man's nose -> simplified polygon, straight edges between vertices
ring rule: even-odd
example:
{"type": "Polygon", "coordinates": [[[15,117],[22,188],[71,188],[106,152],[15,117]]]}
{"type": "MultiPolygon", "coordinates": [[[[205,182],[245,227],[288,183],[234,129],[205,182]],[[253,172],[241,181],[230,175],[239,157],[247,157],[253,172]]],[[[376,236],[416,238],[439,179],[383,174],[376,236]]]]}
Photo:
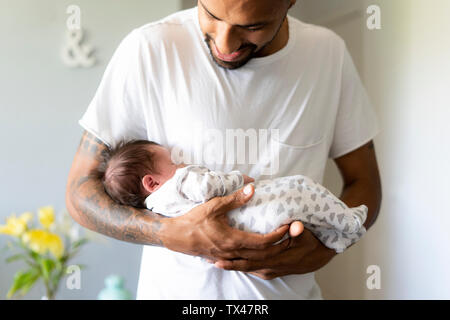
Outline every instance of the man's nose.
{"type": "Polygon", "coordinates": [[[219,52],[223,54],[230,54],[238,50],[241,45],[241,42],[233,27],[226,23],[220,22],[216,30],[216,36],[214,40],[216,46],[219,52]]]}

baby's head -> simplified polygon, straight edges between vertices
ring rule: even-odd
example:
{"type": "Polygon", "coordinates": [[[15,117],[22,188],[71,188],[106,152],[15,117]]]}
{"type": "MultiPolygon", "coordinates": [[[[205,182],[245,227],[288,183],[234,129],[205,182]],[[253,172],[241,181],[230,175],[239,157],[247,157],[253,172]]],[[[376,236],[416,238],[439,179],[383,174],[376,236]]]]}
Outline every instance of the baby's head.
{"type": "Polygon", "coordinates": [[[143,140],[134,140],[127,142],[120,142],[116,147],[112,149],[105,155],[105,159],[99,170],[100,177],[106,192],[113,200],[121,204],[126,205],[143,208],[145,206],[144,202],[147,197],[158,189],[168,180],[173,176],[176,170],[180,165],[175,165],[171,160],[170,153],[168,149],[155,142],[143,140]]]}

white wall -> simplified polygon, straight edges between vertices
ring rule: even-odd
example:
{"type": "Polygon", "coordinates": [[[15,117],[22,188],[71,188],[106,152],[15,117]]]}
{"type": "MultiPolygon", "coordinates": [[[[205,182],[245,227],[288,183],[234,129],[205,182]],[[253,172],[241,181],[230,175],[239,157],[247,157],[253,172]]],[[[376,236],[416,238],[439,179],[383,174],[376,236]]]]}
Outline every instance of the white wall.
{"type": "MultiPolygon", "coordinates": [[[[398,13],[408,15],[404,7],[410,5],[408,32],[405,36],[405,51],[403,56],[398,56],[393,67],[399,66],[403,77],[398,78],[400,84],[394,97],[397,112],[391,113],[388,108],[383,108],[382,112],[386,118],[392,118],[389,122],[391,135],[394,139],[385,138],[386,166],[390,173],[389,180],[384,183],[390,185],[390,201],[386,203],[392,220],[403,230],[396,235],[392,233],[392,256],[390,266],[393,282],[389,296],[399,296],[403,298],[419,298],[450,299],[450,253],[447,246],[450,242],[450,209],[446,202],[450,194],[450,187],[448,183],[450,179],[450,149],[448,141],[450,137],[450,129],[448,122],[450,115],[450,41],[448,35],[450,31],[450,2],[444,0],[418,1],[400,1],[397,6],[398,13]]],[[[381,238],[383,230],[377,230],[381,238]]]]}
{"type": "MultiPolygon", "coordinates": [[[[99,84],[100,79],[113,52],[123,37],[134,28],[165,16],[180,9],[180,0],[153,1],[143,0],[113,1],[109,0],[13,0],[0,0],[0,136],[3,144],[0,153],[0,224],[4,224],[4,218],[14,211],[19,214],[51,203],[59,211],[64,209],[65,184],[70,166],[81,135],[81,127],[77,124],[99,84]],[[82,26],[88,31],[86,41],[97,49],[98,65],[91,69],[68,69],[61,62],[59,53],[65,42],[66,7],[73,4],[79,5],[81,9],[82,26]]],[[[82,272],[82,289],[70,291],[63,287],[58,298],[73,299],[94,299],[103,285],[103,278],[112,273],[117,273],[125,277],[128,290],[135,294],[140,261],[141,247],[109,239],[107,244],[89,244],[82,250],[82,254],[74,262],[86,264],[88,268],[82,272]]],[[[1,253],[0,258],[0,299],[4,299],[15,272],[21,266],[18,262],[6,266],[3,259],[8,255],[1,253]]],[[[40,285],[27,297],[40,298],[44,291],[40,285]]],[[[0,235],[0,248],[6,244],[6,236],[0,235]]]]}
{"type": "MultiPolygon", "coordinates": [[[[374,139],[383,185],[383,201],[380,215],[376,223],[362,241],[338,257],[316,274],[326,298],[353,299],[450,299],[450,256],[447,247],[449,242],[450,211],[446,203],[450,190],[448,182],[450,178],[450,149],[447,140],[450,136],[450,129],[447,123],[450,116],[450,43],[448,36],[450,29],[450,21],[447,16],[450,8],[450,2],[446,0],[385,0],[358,2],[347,0],[305,0],[294,11],[296,15],[310,21],[330,27],[346,40],[381,122],[382,133],[374,139]],[[366,8],[372,4],[380,5],[382,15],[382,30],[370,31],[366,28],[366,8]],[[368,290],[366,286],[366,268],[370,265],[378,265],[381,269],[381,290],[368,290]],[[333,18],[328,19],[330,10],[338,15],[342,13],[343,19],[333,18]],[[354,10],[358,13],[346,14],[354,10]]],[[[342,186],[342,180],[333,161],[328,162],[325,184],[337,194],[342,186]]]]}

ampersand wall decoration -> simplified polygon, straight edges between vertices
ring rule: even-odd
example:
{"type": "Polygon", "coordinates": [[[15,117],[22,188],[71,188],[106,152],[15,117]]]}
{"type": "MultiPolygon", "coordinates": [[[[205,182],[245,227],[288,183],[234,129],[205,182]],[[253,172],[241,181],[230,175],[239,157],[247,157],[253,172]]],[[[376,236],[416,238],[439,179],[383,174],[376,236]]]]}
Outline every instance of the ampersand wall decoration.
{"type": "Polygon", "coordinates": [[[81,44],[83,37],[83,33],[82,29],[77,30],[75,29],[73,30],[68,30],[67,37],[67,43],[63,50],[63,54],[62,57],[65,64],[69,67],[75,68],[77,67],[90,68],[95,64],[96,60],[92,55],[93,49],[91,46],[85,44],[81,44]]]}
{"type": "Polygon", "coordinates": [[[97,62],[93,54],[93,48],[86,44],[82,44],[83,38],[83,30],[81,27],[81,11],[79,7],[75,5],[72,5],[67,8],[67,13],[72,15],[67,20],[67,42],[62,52],[62,59],[65,65],[72,68],[80,67],[85,68],[90,68],[97,62]]]}

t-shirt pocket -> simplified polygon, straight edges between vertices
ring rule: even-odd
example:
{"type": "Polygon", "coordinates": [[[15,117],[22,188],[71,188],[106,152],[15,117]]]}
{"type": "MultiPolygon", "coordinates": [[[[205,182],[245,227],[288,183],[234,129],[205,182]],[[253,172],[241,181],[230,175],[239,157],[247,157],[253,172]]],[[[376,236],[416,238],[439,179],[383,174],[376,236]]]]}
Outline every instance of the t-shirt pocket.
{"type": "Polygon", "coordinates": [[[316,107],[307,104],[302,106],[293,106],[286,108],[274,123],[273,128],[276,130],[271,130],[271,139],[282,146],[297,149],[307,149],[318,145],[324,141],[326,126],[325,113],[316,107]]]}

